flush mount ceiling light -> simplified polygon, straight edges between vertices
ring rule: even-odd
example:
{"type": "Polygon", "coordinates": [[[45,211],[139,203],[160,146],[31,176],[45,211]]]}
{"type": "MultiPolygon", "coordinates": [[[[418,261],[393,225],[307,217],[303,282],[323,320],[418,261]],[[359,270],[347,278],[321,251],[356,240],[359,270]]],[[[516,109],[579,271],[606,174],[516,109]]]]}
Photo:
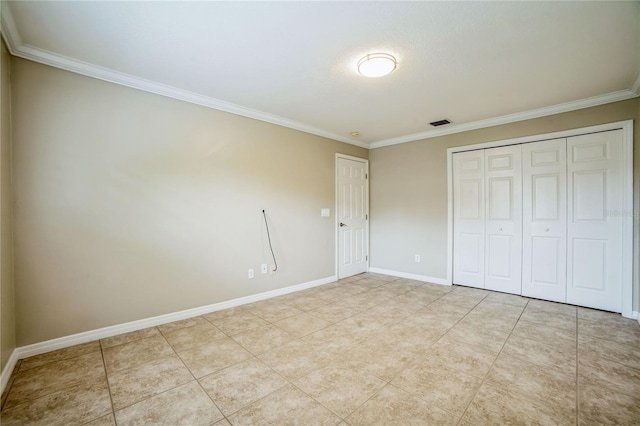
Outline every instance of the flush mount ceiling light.
{"type": "Polygon", "coordinates": [[[396,58],[389,54],[383,53],[376,53],[372,54],[368,54],[358,61],[358,72],[367,77],[381,77],[389,74],[396,68],[397,64],[396,58]]]}

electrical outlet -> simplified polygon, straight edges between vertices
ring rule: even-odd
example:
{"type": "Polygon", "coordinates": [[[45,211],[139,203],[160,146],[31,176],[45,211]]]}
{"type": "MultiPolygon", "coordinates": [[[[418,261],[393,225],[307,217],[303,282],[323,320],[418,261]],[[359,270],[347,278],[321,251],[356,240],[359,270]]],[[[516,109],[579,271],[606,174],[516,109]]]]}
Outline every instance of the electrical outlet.
{"type": "Polygon", "coordinates": [[[268,271],[268,265],[266,264],[262,264],[261,267],[261,272],[262,274],[266,274],[268,271]]]}
{"type": "Polygon", "coordinates": [[[415,261],[416,263],[420,263],[421,261],[421,256],[418,254],[416,254],[415,257],[415,261]]]}
{"type": "Polygon", "coordinates": [[[275,273],[276,275],[276,266],[274,265],[270,265],[269,270],[270,270],[270,274],[274,275],[275,273]]]}
{"type": "Polygon", "coordinates": [[[255,275],[254,273],[254,269],[252,268],[248,270],[248,279],[253,279],[255,275]]]}

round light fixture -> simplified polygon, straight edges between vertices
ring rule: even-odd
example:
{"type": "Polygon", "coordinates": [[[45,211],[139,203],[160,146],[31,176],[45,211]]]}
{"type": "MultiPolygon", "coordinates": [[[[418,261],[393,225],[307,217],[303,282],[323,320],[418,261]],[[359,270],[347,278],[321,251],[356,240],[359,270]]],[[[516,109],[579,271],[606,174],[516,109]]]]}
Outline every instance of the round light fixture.
{"type": "Polygon", "coordinates": [[[389,74],[396,68],[397,64],[396,58],[389,54],[381,53],[376,53],[372,54],[368,54],[358,61],[358,72],[367,77],[381,77],[389,74]]]}

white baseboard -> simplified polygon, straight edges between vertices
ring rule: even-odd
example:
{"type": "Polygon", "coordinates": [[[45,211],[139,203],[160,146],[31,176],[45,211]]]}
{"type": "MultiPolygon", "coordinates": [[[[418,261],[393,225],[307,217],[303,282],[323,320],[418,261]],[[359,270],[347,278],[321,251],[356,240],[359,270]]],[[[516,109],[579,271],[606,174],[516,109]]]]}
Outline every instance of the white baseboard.
{"type": "Polygon", "coordinates": [[[410,279],[432,283],[436,284],[445,285],[450,285],[446,279],[441,278],[437,278],[420,275],[402,272],[370,267],[368,270],[369,272],[376,273],[397,277],[410,279]]]}
{"type": "Polygon", "coordinates": [[[235,299],[218,303],[158,316],[88,331],[16,348],[13,352],[2,374],[0,384],[0,393],[3,392],[12,372],[17,360],[63,348],[146,328],[168,323],[239,306],[295,292],[337,281],[336,275],[325,278],[235,299]]]}
{"type": "Polygon", "coordinates": [[[0,394],[2,394],[9,380],[17,362],[19,359],[18,355],[15,349],[14,349],[11,354],[0,376],[0,394]]]}

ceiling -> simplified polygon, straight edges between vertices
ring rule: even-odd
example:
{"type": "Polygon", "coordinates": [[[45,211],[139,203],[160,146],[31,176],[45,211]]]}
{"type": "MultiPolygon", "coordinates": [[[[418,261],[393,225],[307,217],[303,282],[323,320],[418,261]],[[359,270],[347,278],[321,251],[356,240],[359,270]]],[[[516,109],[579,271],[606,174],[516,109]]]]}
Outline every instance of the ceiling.
{"type": "Polygon", "coordinates": [[[376,147],[541,116],[636,97],[640,92],[640,2],[135,2],[97,1],[75,2],[2,2],[2,31],[14,55],[110,81],[366,147],[376,147]],[[367,53],[388,52],[398,59],[398,68],[387,77],[372,79],[357,74],[356,62],[367,53]],[[454,123],[434,130],[428,123],[446,118],[454,123]],[[351,137],[351,131],[359,131],[360,137],[351,137]]]}

